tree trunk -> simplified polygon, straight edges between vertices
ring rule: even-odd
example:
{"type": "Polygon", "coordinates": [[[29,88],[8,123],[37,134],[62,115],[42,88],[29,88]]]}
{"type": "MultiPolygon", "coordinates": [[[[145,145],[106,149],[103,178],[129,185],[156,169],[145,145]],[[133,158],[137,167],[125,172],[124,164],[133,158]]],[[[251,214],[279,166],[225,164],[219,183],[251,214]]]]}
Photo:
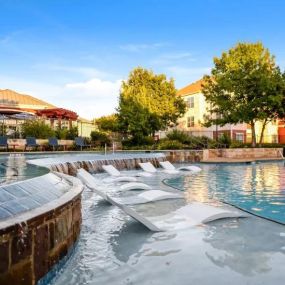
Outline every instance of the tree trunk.
{"type": "Polygon", "coordinates": [[[263,123],[261,132],[260,136],[259,145],[261,146],[264,134],[264,131],[267,123],[268,123],[267,119],[265,119],[263,123]]]}
{"type": "Polygon", "coordinates": [[[256,147],[256,139],[255,128],[255,124],[253,120],[250,124],[251,125],[252,137],[252,147],[256,147]]]}

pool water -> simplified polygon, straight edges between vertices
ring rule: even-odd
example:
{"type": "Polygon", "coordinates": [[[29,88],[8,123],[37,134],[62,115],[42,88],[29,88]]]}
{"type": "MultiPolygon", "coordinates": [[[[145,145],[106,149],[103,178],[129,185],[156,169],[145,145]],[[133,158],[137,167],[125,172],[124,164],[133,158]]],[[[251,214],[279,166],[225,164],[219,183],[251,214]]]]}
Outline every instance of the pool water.
{"type": "Polygon", "coordinates": [[[26,160],[27,160],[28,155],[18,154],[11,154],[9,155],[0,155],[0,185],[2,185],[9,184],[13,182],[22,181],[31,178],[43,175],[48,173],[50,171],[46,168],[27,164],[26,160]]]}
{"type": "MultiPolygon", "coordinates": [[[[125,285],[182,285],[195,284],[208,285],[215,283],[225,285],[230,283],[234,285],[247,284],[253,285],[266,284],[285,284],[285,278],[283,270],[285,262],[285,226],[251,215],[247,218],[219,220],[208,224],[173,231],[153,233],[120,210],[104,201],[89,189],[85,189],[82,198],[83,223],[80,238],[72,256],[60,270],[50,284],[55,285],[92,284],[125,285]]],[[[217,201],[219,193],[208,191],[214,180],[217,185],[228,180],[219,175],[220,171],[229,176],[231,172],[239,173],[235,178],[242,186],[241,179],[247,184],[246,189],[253,183],[258,190],[265,184],[269,188],[272,183],[271,176],[268,172],[274,168],[282,170],[282,163],[258,165],[232,165],[228,166],[202,165],[203,172],[193,175],[186,174],[182,177],[174,177],[168,181],[184,190],[188,202],[195,200],[203,201],[220,205],[217,201]],[[248,181],[242,176],[246,174],[248,181]],[[197,185],[200,190],[195,190],[197,185]]],[[[183,206],[183,200],[175,201],[166,200],[139,206],[135,209],[148,216],[162,214],[183,206]]],[[[155,189],[170,190],[169,186],[162,183],[168,176],[160,173],[151,178],[140,178],[155,189]]],[[[106,188],[106,191],[119,196],[119,191],[106,188]]],[[[235,181],[231,179],[227,184],[233,186],[235,181]]]]}
{"type": "Polygon", "coordinates": [[[173,178],[165,179],[164,182],[169,185],[185,192],[189,200],[194,200],[206,202],[216,200],[231,204],[242,209],[265,218],[273,220],[280,223],[285,224],[285,169],[284,162],[270,162],[266,163],[244,164],[230,164],[208,165],[203,165],[203,171],[195,175],[189,176],[182,176],[173,178]]]}

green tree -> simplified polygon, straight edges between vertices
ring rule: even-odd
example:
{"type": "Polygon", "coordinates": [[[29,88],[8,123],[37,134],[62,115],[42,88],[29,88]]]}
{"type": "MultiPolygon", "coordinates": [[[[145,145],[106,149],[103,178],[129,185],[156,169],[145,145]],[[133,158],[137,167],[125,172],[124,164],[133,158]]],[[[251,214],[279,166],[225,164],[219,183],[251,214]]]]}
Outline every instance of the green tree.
{"type": "Polygon", "coordinates": [[[94,121],[100,131],[111,132],[117,132],[119,128],[118,123],[118,118],[117,114],[111,114],[113,115],[103,116],[99,118],[95,119],[94,120],[94,121]]]}
{"type": "Polygon", "coordinates": [[[284,80],[280,71],[276,65],[274,56],[270,54],[269,50],[264,47],[262,43],[259,42],[255,43],[239,43],[227,52],[224,52],[220,58],[214,58],[214,67],[211,72],[211,76],[204,76],[204,82],[202,91],[205,96],[206,100],[211,105],[210,115],[205,117],[205,125],[208,126],[213,124],[217,124],[222,126],[228,123],[246,123],[251,126],[252,136],[252,145],[256,146],[256,140],[255,123],[260,120],[263,125],[260,137],[260,143],[263,138],[263,134],[266,124],[280,116],[284,116],[284,108],[282,102],[284,99],[284,80]]]}
{"type": "Polygon", "coordinates": [[[168,80],[164,74],[156,75],[151,71],[138,67],[133,70],[129,75],[128,80],[122,83],[121,91],[119,100],[118,115],[119,126],[122,131],[133,136],[134,141],[149,135],[154,135],[155,131],[163,129],[172,124],[175,124],[177,120],[185,111],[185,103],[181,98],[176,96],[176,90],[172,79],[168,80]]]}
{"type": "Polygon", "coordinates": [[[21,131],[24,138],[29,137],[34,137],[40,139],[44,139],[46,138],[55,136],[55,131],[48,125],[42,120],[28,120],[24,122],[21,127],[21,131]]]}

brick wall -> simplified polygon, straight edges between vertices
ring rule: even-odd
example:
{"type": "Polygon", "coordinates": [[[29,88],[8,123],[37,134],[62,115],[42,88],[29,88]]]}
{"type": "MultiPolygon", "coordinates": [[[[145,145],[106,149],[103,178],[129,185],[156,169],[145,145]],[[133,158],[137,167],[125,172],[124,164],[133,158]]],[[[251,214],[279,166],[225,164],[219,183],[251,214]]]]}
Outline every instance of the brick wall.
{"type": "Polygon", "coordinates": [[[81,224],[81,194],[74,198],[65,204],[34,218],[30,219],[26,223],[18,224],[0,230],[0,284],[23,285],[34,285],[40,279],[61,259],[67,254],[68,250],[72,247],[79,237],[81,224]]]}

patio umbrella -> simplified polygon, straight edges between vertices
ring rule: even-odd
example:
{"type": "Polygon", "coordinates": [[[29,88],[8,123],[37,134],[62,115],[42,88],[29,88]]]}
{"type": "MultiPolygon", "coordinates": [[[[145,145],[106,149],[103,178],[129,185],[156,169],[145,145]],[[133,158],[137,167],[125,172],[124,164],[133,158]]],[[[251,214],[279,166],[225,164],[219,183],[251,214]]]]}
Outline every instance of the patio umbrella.
{"type": "Polygon", "coordinates": [[[12,115],[9,117],[17,120],[30,120],[35,118],[36,117],[32,114],[28,113],[17,113],[19,114],[12,115]]]}
{"type": "Polygon", "coordinates": [[[0,120],[2,120],[2,135],[4,135],[4,121],[9,118],[3,114],[0,114],[0,120]]]}
{"type": "Polygon", "coordinates": [[[35,116],[34,115],[29,113],[24,113],[25,112],[21,113],[18,113],[10,116],[10,118],[17,120],[16,121],[16,132],[17,130],[17,124],[18,120],[30,120],[35,119],[35,116]]]}

